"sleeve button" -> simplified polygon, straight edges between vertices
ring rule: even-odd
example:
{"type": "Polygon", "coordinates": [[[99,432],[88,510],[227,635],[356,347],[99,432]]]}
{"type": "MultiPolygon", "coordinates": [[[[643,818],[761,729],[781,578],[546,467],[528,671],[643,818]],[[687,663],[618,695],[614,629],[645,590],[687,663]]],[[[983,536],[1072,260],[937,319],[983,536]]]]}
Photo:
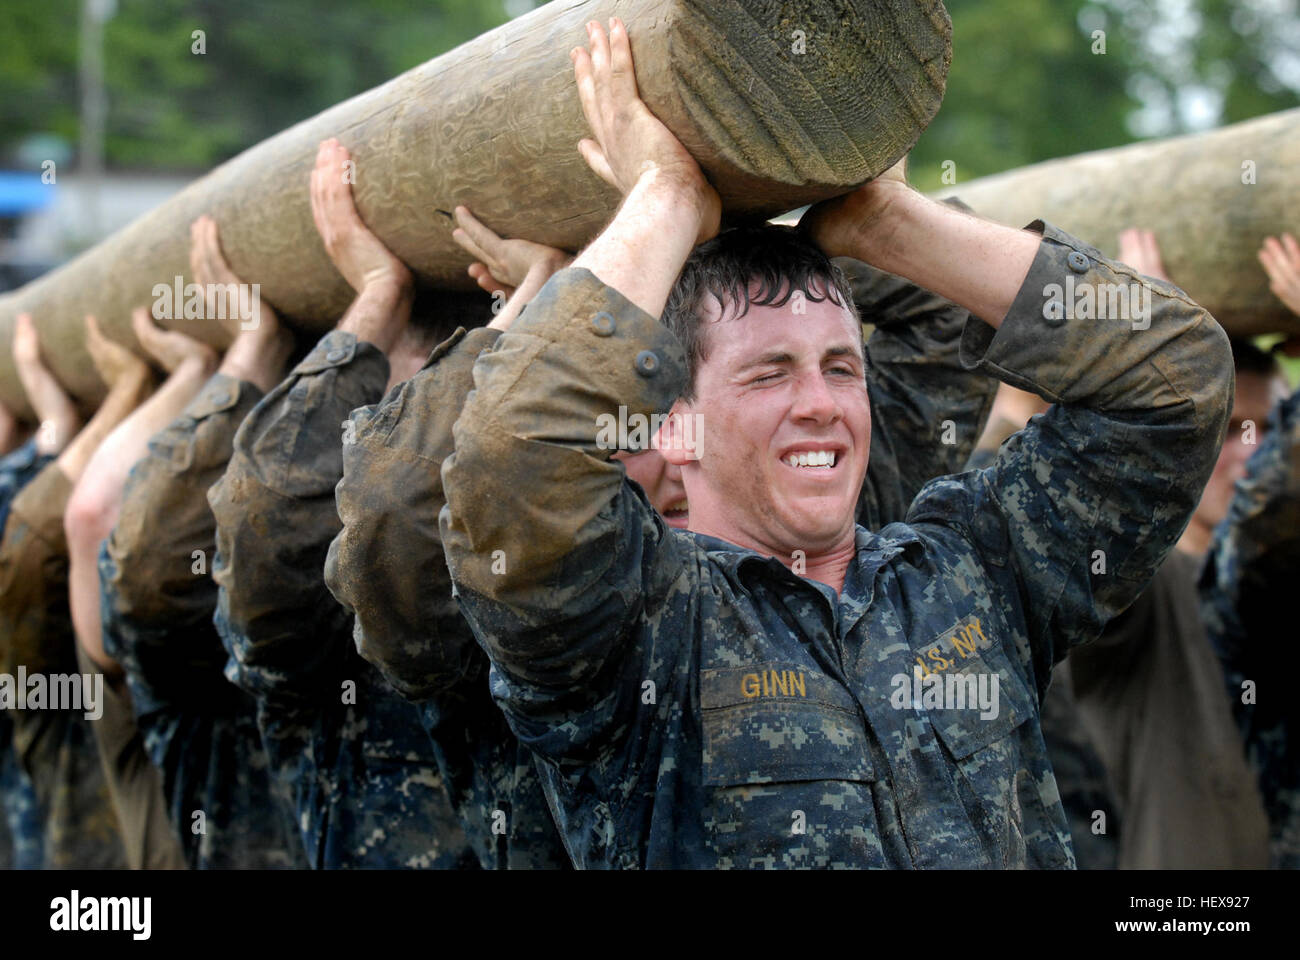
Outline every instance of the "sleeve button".
{"type": "Polygon", "coordinates": [[[329,363],[337,363],[343,360],[346,355],[346,351],[338,349],[333,349],[326,356],[326,361],[329,363]]]}
{"type": "Polygon", "coordinates": [[[598,336],[607,337],[612,335],[615,330],[615,322],[613,317],[610,313],[602,311],[594,316],[592,323],[594,331],[598,336]]]}
{"type": "Polygon", "coordinates": [[[1078,274],[1083,274],[1089,269],[1091,265],[1088,257],[1082,253],[1077,251],[1072,251],[1067,258],[1067,264],[1072,271],[1078,274]]]}

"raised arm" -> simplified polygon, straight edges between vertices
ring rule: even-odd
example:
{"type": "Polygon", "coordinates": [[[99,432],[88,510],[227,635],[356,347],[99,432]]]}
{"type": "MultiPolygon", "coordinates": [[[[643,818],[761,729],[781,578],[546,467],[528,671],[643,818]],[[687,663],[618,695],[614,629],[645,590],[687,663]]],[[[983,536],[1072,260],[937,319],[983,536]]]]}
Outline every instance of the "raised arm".
{"type": "Polygon", "coordinates": [[[994,329],[998,328],[1019,293],[1038,249],[1038,238],[1031,233],[983,220],[954,206],[929,199],[909,188],[900,164],[854,193],[814,206],[799,224],[829,256],[849,256],[904,278],[966,309],[994,329]]]}
{"type": "MultiPolygon", "coordinates": [[[[37,332],[28,313],[16,316],[13,345],[13,356],[18,377],[37,420],[36,430],[17,448],[0,460],[0,534],[4,529],[12,499],[59,453],[65,448],[82,424],[74,403],[42,361],[37,332]]],[[[19,426],[12,414],[6,408],[2,414],[17,432],[19,426]]]]}
{"type": "Polygon", "coordinates": [[[1227,337],[1209,314],[1174,288],[1141,275],[1044,224],[1043,235],[1030,272],[998,331],[973,321],[966,330],[962,345],[964,361],[1056,405],[1003,445],[990,468],[932,484],[913,505],[907,519],[939,537],[957,535],[976,546],[986,566],[1001,581],[1015,632],[1028,636],[1028,646],[1007,652],[1029,665],[1041,696],[1054,665],[1075,645],[1092,639],[1142,592],[1181,534],[1211,473],[1226,427],[1234,379],[1227,337]],[[1091,291],[1099,300],[1119,288],[1144,305],[1143,315],[1069,318],[1059,299],[1071,276],[1076,292],[1091,291]]]}
{"type": "Polygon", "coordinates": [[[486,291],[510,295],[488,329],[460,330],[436,348],[423,369],[384,399],[383,403],[352,413],[355,441],[343,445],[344,474],[335,494],[343,528],[332,544],[326,563],[326,583],[339,602],[356,616],[355,635],[359,653],[378,668],[398,692],[411,699],[423,699],[449,688],[473,671],[482,656],[452,594],[437,519],[445,500],[440,469],[453,448],[452,428],[472,387],[472,367],[479,354],[493,345],[552,274],[570,259],[560,250],[518,239],[503,240],[460,206],[455,240],[478,259],[469,271],[486,291]]]}
{"type": "MultiPolygon", "coordinates": [[[[63,519],[75,482],[103,439],[143,400],[152,382],[147,366],[127,351],[104,340],[93,321],[89,323],[87,342],[98,372],[110,389],[92,419],[72,438],[56,461],[50,463],[13,499],[0,552],[0,671],[14,676],[21,665],[29,674],[78,672],[74,636],[68,614],[68,548],[63,519]]],[[[44,747],[59,749],[48,737],[56,711],[18,711],[14,713],[15,745],[29,773],[41,762],[36,757],[44,747]]]]}
{"type": "Polygon", "coordinates": [[[639,98],[626,26],[614,17],[608,36],[598,22],[588,24],[590,51],[580,47],[572,51],[579,97],[594,138],[582,139],[578,149],[596,173],[625,197],[613,222],[578,257],[573,267],[588,270],[654,318],[661,314],[678,273],[694,245],[716,235],[720,221],[721,201],[690,154],[639,98]]]}
{"type": "Polygon", "coordinates": [[[409,270],[377,241],[357,215],[344,172],[349,155],[336,140],[322,142],[310,183],[313,214],[327,251],[358,294],[341,321],[250,414],[236,436],[228,470],[208,495],[216,521],[217,560],[212,571],[220,589],[216,622],[231,655],[236,682],[258,698],[335,699],[347,665],[348,647],[324,641],[349,633],[350,616],[329,594],[321,574],[330,542],[341,527],[333,493],[343,473],[342,455],[351,411],[378,401],[400,368],[408,374],[418,367],[422,354],[410,325],[412,279],[409,270]],[[398,359],[390,366],[388,352],[398,359]]]}
{"type": "Polygon", "coordinates": [[[670,409],[685,382],[685,355],[676,339],[657,318],[695,241],[717,230],[719,201],[693,160],[637,97],[626,30],[615,20],[608,40],[600,25],[590,25],[591,52],[574,51],[578,92],[596,139],[583,141],[582,151],[594,170],[626,195],[614,220],[568,269],[557,272],[491,352],[481,355],[473,371],[474,389],[454,430],[455,453],[444,462],[442,475],[448,504],[440,519],[444,550],[462,604],[497,671],[494,694],[507,702],[511,724],[522,740],[546,754],[541,738],[570,738],[561,752],[571,752],[629,704],[623,671],[638,670],[649,651],[627,649],[613,655],[647,593],[665,591],[682,566],[666,526],[612,458],[617,448],[601,441],[601,416],[647,417],[670,409]],[[581,728],[558,729],[555,719],[594,709],[581,728]]]}
{"type": "Polygon", "coordinates": [[[81,428],[82,421],[74,403],[42,361],[38,335],[30,314],[18,314],[14,330],[13,350],[17,373],[25,394],[37,417],[37,428],[34,438],[37,454],[47,457],[61,453],[81,428]]]}
{"type": "Polygon", "coordinates": [[[71,610],[79,641],[95,664],[108,673],[121,674],[120,666],[104,652],[102,640],[99,566],[100,545],[116,525],[127,475],[134,464],[144,455],[149,438],[179,414],[216,367],[217,355],[211,348],[184,334],[158,328],[143,307],[133,311],[133,328],[138,341],[168,374],[166,381],[107,437],[88,464],[72,495],[65,520],[70,562],[69,577],[71,610]]]}
{"type": "MultiPolygon", "coordinates": [[[[872,420],[870,459],[857,514],[858,522],[872,531],[903,518],[915,495],[931,479],[963,471],[988,418],[998,386],[997,380],[963,366],[960,357],[961,334],[970,315],[966,310],[907,280],[854,259],[839,262],[850,280],[860,315],[873,329],[865,350],[868,358],[867,380],[872,420]]],[[[966,209],[958,200],[948,200],[949,204],[966,209]]]]}
{"type": "MultiPolygon", "coordinates": [[[[118,520],[100,555],[104,652],[125,667],[134,705],[143,729],[150,722],[167,723],[176,711],[200,709],[203,704],[235,692],[221,676],[226,654],[211,629],[217,589],[209,573],[215,550],[215,524],[207,500],[207,489],[225,473],[238,427],[267,389],[281,380],[293,339],[266,305],[250,329],[210,308],[207,315],[224,326],[233,340],[218,369],[179,416],[150,438],[145,453],[135,464],[125,484],[118,520]]],[[[192,224],[190,261],[194,280],[201,288],[240,283],[221,254],[217,224],[203,216],[192,224]]]]}

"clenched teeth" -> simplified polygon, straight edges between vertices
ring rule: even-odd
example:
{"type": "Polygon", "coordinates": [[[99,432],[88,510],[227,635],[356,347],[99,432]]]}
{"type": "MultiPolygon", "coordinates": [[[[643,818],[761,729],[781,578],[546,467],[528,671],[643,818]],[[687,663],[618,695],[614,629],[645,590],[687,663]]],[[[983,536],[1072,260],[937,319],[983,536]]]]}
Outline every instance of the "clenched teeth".
{"type": "Polygon", "coordinates": [[[785,462],[792,467],[835,467],[837,453],[833,451],[812,451],[810,452],[794,453],[790,454],[785,458],[785,462]]]}

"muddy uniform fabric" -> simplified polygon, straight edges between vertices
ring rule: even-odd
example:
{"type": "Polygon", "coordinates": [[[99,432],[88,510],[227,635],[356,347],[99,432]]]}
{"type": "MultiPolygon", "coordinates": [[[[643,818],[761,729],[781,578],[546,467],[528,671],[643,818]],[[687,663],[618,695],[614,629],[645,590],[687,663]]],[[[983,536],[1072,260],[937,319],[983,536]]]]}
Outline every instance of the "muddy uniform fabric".
{"type": "Polygon", "coordinates": [[[1210,869],[1261,868],[1267,865],[1267,827],[1260,796],[1253,783],[1223,693],[1223,673],[1205,633],[1196,592],[1199,558],[1174,550],[1141,596],[1108,625],[1097,642],[1069,654],[1071,690],[1085,729],[1107,769],[1122,820],[1117,866],[1122,869],[1210,869]]]}
{"type": "Polygon", "coordinates": [[[266,869],[306,865],[296,830],[287,814],[289,795],[273,796],[268,762],[257,725],[255,700],[224,678],[225,650],[212,624],[218,590],[208,571],[215,549],[215,521],[207,501],[207,489],[224,473],[239,425],[263,394],[256,386],[219,373],[211,378],[179,418],[150,440],[146,456],[134,466],[126,484],[119,521],[100,551],[103,641],[106,652],[123,667],[145,749],[160,772],[169,821],[184,850],[186,865],[196,869],[266,869]]]}
{"type": "Polygon", "coordinates": [[[964,363],[1058,404],[1006,446],[991,468],[934,480],[913,501],[905,522],[857,532],[857,552],[841,593],[794,575],[780,562],[711,538],[670,530],[597,444],[597,417],[627,404],[629,416],[666,411],[684,384],[684,352],[669,330],[585,270],[562,270],[474,370],[475,387],[455,428],[456,451],[442,469],[448,504],[440,518],[445,550],[463,610],[492,661],[492,689],[521,742],[541,758],[544,786],[576,865],[592,867],[1072,867],[1070,839],[1038,722],[1038,705],[1054,664],[1133,600],[1171,549],[1210,474],[1226,426],[1232,386],[1227,338],[1206,312],[1170,286],[1151,282],[1050,227],[1035,223],[1044,241],[1001,330],[968,320],[960,347],[964,363]],[[1066,320],[1046,293],[1072,275],[1077,283],[1144,283],[1153,287],[1153,328],[1140,337],[1123,320],[1066,320]],[[999,695],[995,710],[936,704],[926,674],[999,695]],[[1093,578],[1087,564],[1091,548],[1108,552],[1110,575],[1093,578]],[[506,573],[492,571],[496,550],[507,559],[506,573]]]}
{"type": "MultiPolygon", "coordinates": [[[[140,732],[135,723],[133,704],[124,677],[104,674],[102,695],[102,715],[92,721],[91,726],[125,847],[128,866],[132,869],[168,870],[185,868],[184,852],[168,818],[160,771],[150,761],[140,732]]],[[[76,649],[78,666],[84,676],[100,669],[79,643],[76,649]]]]}
{"type": "MultiPolygon", "coordinates": [[[[37,803],[35,790],[28,776],[24,773],[12,748],[12,728],[9,711],[0,711],[0,869],[39,869],[43,863],[42,819],[37,803]]],[[[34,438],[0,459],[0,534],[4,529],[12,500],[54,457],[38,454],[34,438]]]]}
{"type": "MultiPolygon", "coordinates": [[[[426,368],[377,407],[355,412],[357,445],[345,448],[345,472],[336,494],[344,529],[331,547],[326,579],[339,601],[357,614],[357,648],[405,695],[422,704],[458,812],[485,868],[567,866],[528,751],[520,746],[491,697],[487,682],[487,661],[452,598],[436,522],[444,499],[439,468],[453,448],[452,426],[471,387],[474,358],[497,342],[498,331],[481,329],[458,334],[437,349],[426,368]],[[508,812],[504,831],[492,831],[508,812]]],[[[876,326],[869,346],[869,383],[874,414],[872,465],[860,503],[859,520],[868,526],[902,518],[912,497],[928,479],[957,470],[969,454],[991,404],[997,382],[962,367],[957,354],[966,311],[916,286],[857,261],[843,261],[861,312],[876,326]]]]}
{"type": "Polygon", "coordinates": [[[1216,531],[1199,584],[1208,635],[1222,663],[1230,705],[1258,782],[1269,820],[1271,866],[1286,869],[1300,869],[1300,741],[1297,737],[1300,709],[1286,669],[1278,670],[1278,627],[1293,622],[1293,595],[1300,564],[1300,390],[1281,403],[1270,418],[1270,430],[1248,462],[1246,475],[1238,484],[1227,516],[1216,531]]]}
{"type": "Polygon", "coordinates": [[[0,459],[0,532],[5,528],[11,504],[20,491],[36,477],[55,457],[50,454],[41,454],[38,450],[34,437],[0,459]]]}
{"type": "Polygon", "coordinates": [[[477,865],[453,812],[417,708],[397,695],[375,669],[357,655],[352,642],[352,618],[332,597],[324,584],[323,567],[329,544],[340,528],[333,491],[343,473],[342,453],[348,414],[381,398],[390,370],[382,352],[348,333],[333,331],[251,412],[235,437],[234,454],[225,475],[208,493],[218,530],[213,576],[220,588],[215,623],[228,653],[227,676],[258,701],[258,723],[273,768],[292,789],[294,813],[309,864],[314,867],[447,868],[477,865]]]}
{"type": "Polygon", "coordinates": [[[22,770],[12,747],[12,727],[6,711],[0,714],[0,836],[0,870],[15,869],[41,869],[44,861],[42,818],[33,784],[22,770]]]}
{"type": "MultiPolygon", "coordinates": [[[[47,677],[80,673],[68,602],[68,554],[62,518],[73,488],[55,461],[50,463],[12,501],[0,556],[0,672],[11,676],[40,674],[47,677]]],[[[125,868],[129,862],[101,764],[95,738],[84,710],[6,709],[12,724],[13,748],[22,769],[33,785],[41,818],[45,868],[125,868]]]]}
{"type": "Polygon", "coordinates": [[[1040,721],[1047,751],[1069,827],[1078,869],[1085,870],[1116,869],[1119,864],[1120,847],[1124,826],[1111,778],[1101,757],[1089,736],[1078,704],[1075,700],[1068,658],[1054,667],[1050,688],[1042,700],[1040,721]]]}
{"type": "MultiPolygon", "coordinates": [[[[1068,658],[1054,667],[1048,692],[1042,699],[1040,721],[1047,750],[1070,831],[1078,870],[1113,869],[1117,866],[1122,825],[1114,789],[1101,758],[1088,733],[1073,694],[1068,658]]],[[[1022,427],[1004,419],[998,423],[992,438],[996,445],[975,449],[967,464],[967,470],[982,469],[996,463],[997,447],[1022,427]]]]}
{"type": "Polygon", "coordinates": [[[345,609],[356,616],[355,647],[402,695],[419,705],[455,812],[481,867],[488,869],[564,869],[570,864],[548,810],[531,754],[515,740],[488,690],[488,663],[454,601],[438,531],[438,514],[444,502],[439,469],[453,447],[452,426],[472,385],[471,372],[477,355],[496,341],[498,330],[462,328],[434,350],[424,368],[378,404],[354,411],[355,442],[343,446],[343,478],[337,487],[337,509],[343,528],[330,547],[326,568],[326,582],[345,609]]]}

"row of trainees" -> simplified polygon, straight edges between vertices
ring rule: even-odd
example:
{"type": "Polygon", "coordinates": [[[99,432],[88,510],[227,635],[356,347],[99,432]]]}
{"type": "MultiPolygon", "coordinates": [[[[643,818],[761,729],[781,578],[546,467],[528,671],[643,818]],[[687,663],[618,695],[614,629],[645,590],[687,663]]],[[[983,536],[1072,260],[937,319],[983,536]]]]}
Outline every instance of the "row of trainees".
{"type": "MultiPolygon", "coordinates": [[[[579,93],[594,134],[583,155],[626,199],[610,226],[577,259],[522,240],[501,240],[460,207],[456,237],[480,262],[470,270],[486,290],[508,289],[507,307],[485,326],[451,331],[413,316],[412,276],[357,217],[339,143],[322,143],[309,190],[323,246],[358,295],[338,325],[292,366],[294,341],[266,306],[252,331],[231,324],[225,356],[136,312],[133,332],[168,377],[156,390],[146,364],[88,324],[87,341],[109,395],[85,427],[44,366],[30,320],[17,326],[13,355],[42,428],[4,463],[0,614],[3,673],[105,675],[101,718],[73,710],[5,710],[3,793],[16,863],[23,866],[428,867],[1073,866],[1075,849],[1097,866],[1267,865],[1293,866],[1298,855],[1296,769],[1287,738],[1289,693],[1258,667],[1300,535],[1295,395],[1263,426],[1275,378],[1260,354],[1239,348],[1234,412],[1233,359],[1221,329],[1180,291],[1040,223],[1018,232],[920,197],[897,169],[851,196],[813,208],[799,228],[718,229],[718,198],[686,151],[645,109],[618,63],[631,55],[619,24],[574,54],[579,93]],[[1145,283],[1153,293],[1149,331],[1118,321],[1052,319],[1043,291],[1072,275],[1078,283],[1145,283]],[[950,673],[997,680],[996,710],[897,699],[896,679],[950,673]],[[1043,415],[999,434],[966,470],[1001,381],[1053,402],[1043,415]],[[673,409],[657,450],[615,451],[607,425],[673,409]],[[1259,424],[1254,449],[1230,417],[1259,424]]],[[[235,283],[210,218],[195,223],[190,260],[197,283],[235,283]]],[[[1300,248],[1288,237],[1262,256],[1279,293],[1300,308],[1300,248]]]]}
{"type": "MultiPolygon", "coordinates": [[[[1273,639],[1292,614],[1286,586],[1300,570],[1300,392],[1292,394],[1274,353],[1296,354],[1294,339],[1266,352],[1247,342],[1234,340],[1235,394],[1228,434],[1196,510],[1174,549],[1135,602],[1106,626],[1098,640],[1075,650],[1053,670],[1053,683],[1042,705],[1042,726],[1081,868],[1295,868],[1300,865],[1300,761],[1286,740],[1298,704],[1283,677],[1271,669],[1273,639]]],[[[970,467],[991,463],[999,444],[1047,406],[1039,397],[1003,385],[970,467]]],[[[1258,255],[1277,297],[1300,316],[1300,244],[1287,235],[1266,240],[1258,255]]],[[[1146,275],[1171,284],[1155,237],[1148,231],[1128,230],[1120,235],[1119,258],[1146,275]]]]}

